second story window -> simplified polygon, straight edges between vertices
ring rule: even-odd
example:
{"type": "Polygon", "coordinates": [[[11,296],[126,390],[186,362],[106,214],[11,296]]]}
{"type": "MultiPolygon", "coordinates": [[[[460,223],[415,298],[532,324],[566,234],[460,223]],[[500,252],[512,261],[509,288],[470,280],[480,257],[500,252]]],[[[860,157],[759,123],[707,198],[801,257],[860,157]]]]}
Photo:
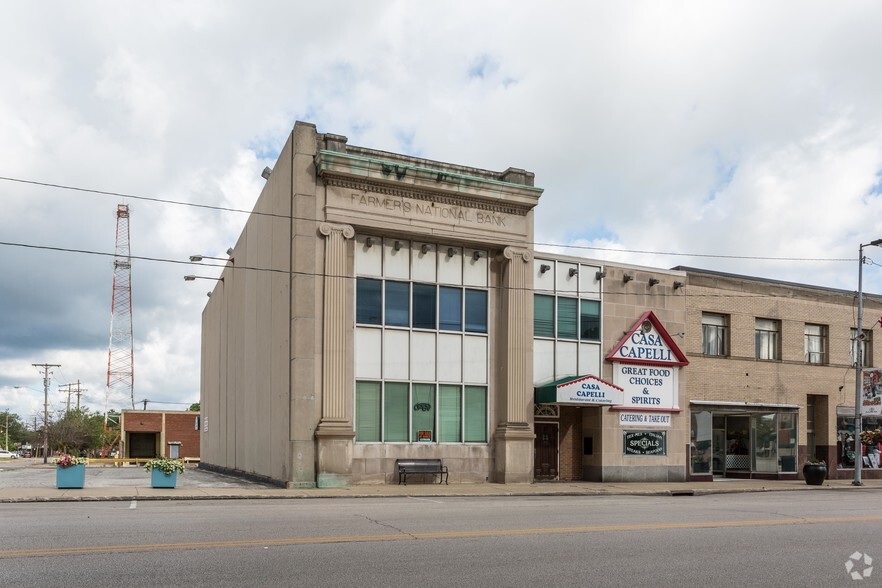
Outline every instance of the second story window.
{"type": "Polygon", "coordinates": [[[710,313],[702,313],[702,352],[704,355],[721,356],[728,356],[728,318],[726,315],[710,313]]]}
{"type": "Polygon", "coordinates": [[[757,318],[755,330],[756,352],[756,359],[769,360],[780,360],[780,321],[769,319],[757,318]]]}
{"type": "Polygon", "coordinates": [[[805,343],[805,359],[806,363],[817,364],[827,364],[827,327],[824,325],[810,324],[806,324],[804,333],[805,343]]]}
{"type": "Polygon", "coordinates": [[[600,341],[600,302],[596,300],[591,300],[535,294],[534,299],[534,337],[581,340],[582,341],[600,341]]]}

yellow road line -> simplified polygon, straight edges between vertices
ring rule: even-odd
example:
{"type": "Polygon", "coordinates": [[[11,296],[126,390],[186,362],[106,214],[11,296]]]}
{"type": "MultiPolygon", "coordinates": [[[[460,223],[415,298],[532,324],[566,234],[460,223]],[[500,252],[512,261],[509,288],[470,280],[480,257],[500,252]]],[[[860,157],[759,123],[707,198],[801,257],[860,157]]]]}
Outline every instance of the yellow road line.
{"type": "Polygon", "coordinates": [[[338,543],[427,539],[471,538],[479,537],[613,532],[621,532],[730,527],[774,526],[882,521],[882,516],[841,517],[716,521],[680,523],[633,524],[625,525],[600,525],[554,528],[498,529],[475,531],[447,531],[407,534],[403,533],[376,535],[352,535],[296,538],[235,540],[147,544],[56,547],[36,549],[0,550],[0,558],[71,555],[102,554],[118,552],[145,552],[188,549],[223,548],[237,548],[259,546],[286,546],[328,543],[338,543]]]}

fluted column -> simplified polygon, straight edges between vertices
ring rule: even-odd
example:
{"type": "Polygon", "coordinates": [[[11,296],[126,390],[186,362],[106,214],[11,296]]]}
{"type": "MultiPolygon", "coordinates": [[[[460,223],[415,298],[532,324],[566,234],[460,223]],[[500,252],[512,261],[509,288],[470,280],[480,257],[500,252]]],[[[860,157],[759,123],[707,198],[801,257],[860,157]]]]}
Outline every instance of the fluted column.
{"type": "Polygon", "coordinates": [[[532,250],[507,246],[499,260],[504,264],[502,275],[502,314],[504,321],[499,327],[499,339],[504,345],[506,361],[497,391],[499,421],[494,435],[495,447],[494,481],[505,483],[530,483],[533,477],[533,446],[535,436],[532,429],[532,329],[533,325],[532,250]]]}
{"type": "Polygon", "coordinates": [[[533,294],[530,281],[533,255],[530,250],[508,247],[503,252],[503,257],[508,260],[508,267],[505,275],[504,290],[506,294],[506,312],[508,332],[507,357],[507,401],[505,423],[529,423],[528,409],[531,404],[530,395],[533,389],[532,382],[532,368],[533,294]]]}
{"type": "Polygon", "coordinates": [[[347,364],[349,359],[346,353],[348,332],[346,322],[347,299],[346,288],[349,277],[347,271],[347,240],[354,237],[354,230],[352,226],[323,223],[319,226],[319,231],[325,238],[324,291],[323,335],[323,368],[322,423],[346,423],[345,400],[347,364]]]}
{"type": "Polygon", "coordinates": [[[317,452],[317,471],[316,484],[320,487],[332,487],[347,486],[351,479],[354,432],[351,418],[347,417],[346,403],[348,374],[352,373],[352,358],[348,351],[351,347],[349,323],[347,319],[351,313],[348,287],[351,277],[348,273],[347,240],[354,238],[355,231],[352,226],[323,223],[319,225],[319,233],[325,237],[324,288],[322,354],[322,391],[321,418],[315,432],[317,452]]]}

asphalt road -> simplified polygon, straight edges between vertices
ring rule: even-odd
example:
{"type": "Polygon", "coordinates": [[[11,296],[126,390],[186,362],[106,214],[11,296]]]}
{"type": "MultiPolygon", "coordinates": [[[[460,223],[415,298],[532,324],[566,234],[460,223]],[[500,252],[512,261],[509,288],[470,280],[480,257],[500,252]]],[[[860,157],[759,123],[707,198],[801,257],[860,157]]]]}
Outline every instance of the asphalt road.
{"type": "MultiPolygon", "coordinates": [[[[806,493],[776,492],[680,497],[646,496],[338,499],[0,504],[0,586],[336,586],[742,586],[870,586],[882,584],[882,568],[856,584],[844,566],[855,552],[882,559],[880,491],[870,490],[846,495],[831,490],[806,493]]],[[[863,557],[851,569],[859,573],[867,570],[863,557]]]]}

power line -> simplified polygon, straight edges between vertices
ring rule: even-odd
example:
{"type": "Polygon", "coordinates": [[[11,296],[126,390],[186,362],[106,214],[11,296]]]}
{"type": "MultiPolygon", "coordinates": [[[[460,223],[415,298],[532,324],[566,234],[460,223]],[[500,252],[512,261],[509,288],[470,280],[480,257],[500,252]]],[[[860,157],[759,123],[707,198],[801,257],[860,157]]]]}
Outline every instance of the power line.
{"type": "MultiPolygon", "coordinates": [[[[354,280],[362,278],[367,279],[382,279],[371,276],[348,276],[334,275],[317,272],[308,272],[284,269],[268,268],[227,264],[217,264],[131,255],[131,259],[163,263],[228,269],[232,271],[254,271],[279,273],[291,276],[303,276],[336,279],[354,280]]],[[[683,296],[697,298],[719,298],[723,299],[746,298],[766,299],[771,298],[789,298],[789,296],[781,296],[770,294],[734,294],[728,295],[691,293],[684,291],[680,293],[649,293],[654,297],[664,297],[683,296]]],[[[33,249],[102,256],[115,256],[111,253],[86,250],[28,244],[0,241],[0,245],[28,248],[33,249]]],[[[488,290],[525,290],[541,295],[544,291],[534,288],[514,288],[506,286],[499,286],[489,285],[485,288],[478,288],[488,290]]],[[[647,292],[627,292],[602,290],[598,294],[625,296],[646,296],[647,292]]],[[[831,289],[825,287],[806,285],[806,287],[827,290],[831,289]]],[[[849,292],[841,289],[840,293],[849,292]]],[[[872,296],[871,293],[864,296],[872,296]]]]}
{"type": "MultiPolygon", "coordinates": [[[[180,201],[86,188],[32,180],[0,176],[0,180],[52,188],[109,196],[120,197],[152,202],[227,212],[315,222],[322,222],[324,219],[307,218],[253,210],[249,210],[180,201]]],[[[856,260],[848,258],[814,258],[759,256],[667,252],[643,250],[634,250],[582,245],[552,243],[532,242],[531,245],[572,249],[579,249],[619,253],[726,259],[735,259],[773,261],[840,262],[852,262],[856,260]]],[[[408,228],[412,227],[409,223],[401,222],[389,219],[388,224],[395,224],[408,228]]]]}

